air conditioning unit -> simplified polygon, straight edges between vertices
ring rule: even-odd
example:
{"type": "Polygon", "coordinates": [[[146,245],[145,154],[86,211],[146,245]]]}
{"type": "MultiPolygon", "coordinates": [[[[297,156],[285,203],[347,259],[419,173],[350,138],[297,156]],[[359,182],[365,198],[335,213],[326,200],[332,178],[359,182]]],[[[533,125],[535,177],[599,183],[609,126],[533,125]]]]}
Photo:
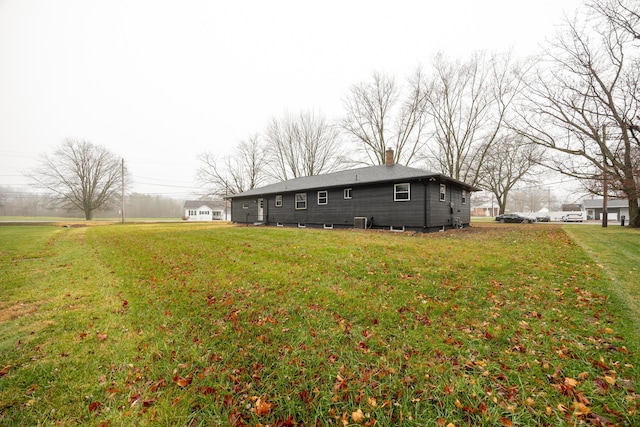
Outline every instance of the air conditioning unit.
{"type": "Polygon", "coordinates": [[[367,227],[367,217],[354,217],[354,228],[357,229],[366,229],[367,227]]]}

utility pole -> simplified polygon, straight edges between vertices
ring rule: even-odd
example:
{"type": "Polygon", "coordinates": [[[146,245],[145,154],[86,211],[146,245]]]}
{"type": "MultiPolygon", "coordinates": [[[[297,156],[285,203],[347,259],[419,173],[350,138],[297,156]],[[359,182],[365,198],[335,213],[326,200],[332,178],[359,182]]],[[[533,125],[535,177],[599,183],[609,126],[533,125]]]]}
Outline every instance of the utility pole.
{"type": "Polygon", "coordinates": [[[123,225],[125,222],[125,177],[124,158],[122,158],[121,171],[121,221],[123,225]]]}
{"type": "MultiPolygon", "coordinates": [[[[608,173],[607,164],[607,160],[604,148],[603,151],[603,206],[602,223],[602,227],[608,227],[608,185],[607,178],[608,173]]],[[[606,125],[603,125],[603,144],[606,144],[606,125]]]]}

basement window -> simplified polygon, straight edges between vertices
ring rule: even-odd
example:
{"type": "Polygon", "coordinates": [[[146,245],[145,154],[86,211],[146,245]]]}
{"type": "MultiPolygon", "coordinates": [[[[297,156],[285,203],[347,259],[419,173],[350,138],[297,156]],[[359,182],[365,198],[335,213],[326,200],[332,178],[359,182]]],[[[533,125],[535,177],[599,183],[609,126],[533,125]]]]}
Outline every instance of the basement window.
{"type": "Polygon", "coordinates": [[[324,229],[333,229],[333,227],[334,229],[333,224],[324,224],[324,229]]]}
{"type": "Polygon", "coordinates": [[[394,187],[394,201],[409,201],[410,199],[410,184],[408,183],[404,183],[400,184],[395,184],[394,187]]]}
{"type": "Polygon", "coordinates": [[[305,193],[296,193],[295,196],[295,209],[298,210],[306,210],[307,208],[307,194],[305,193]]]}

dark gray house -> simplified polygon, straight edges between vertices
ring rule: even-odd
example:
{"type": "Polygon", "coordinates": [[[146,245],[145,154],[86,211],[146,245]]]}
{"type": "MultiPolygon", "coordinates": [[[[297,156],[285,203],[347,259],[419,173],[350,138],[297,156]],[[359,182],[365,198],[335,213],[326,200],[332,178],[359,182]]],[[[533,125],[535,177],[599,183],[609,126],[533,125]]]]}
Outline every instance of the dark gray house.
{"type": "Polygon", "coordinates": [[[231,200],[231,221],[236,223],[302,227],[333,228],[370,228],[402,231],[409,230],[428,232],[470,226],[470,193],[479,189],[443,175],[400,165],[388,164],[379,166],[365,167],[321,175],[298,178],[254,189],[227,197],[231,200]]]}

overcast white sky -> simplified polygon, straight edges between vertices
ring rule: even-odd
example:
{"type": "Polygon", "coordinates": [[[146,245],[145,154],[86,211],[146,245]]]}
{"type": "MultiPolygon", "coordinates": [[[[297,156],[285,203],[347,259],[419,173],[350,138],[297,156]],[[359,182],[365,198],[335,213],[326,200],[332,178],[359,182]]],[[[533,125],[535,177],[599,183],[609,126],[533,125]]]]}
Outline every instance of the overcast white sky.
{"type": "Polygon", "coordinates": [[[271,116],[312,109],[335,119],[343,114],[342,101],[351,85],[368,80],[373,71],[386,72],[403,81],[418,65],[427,68],[433,55],[439,51],[453,57],[467,58],[473,50],[504,51],[511,49],[520,56],[535,52],[545,39],[552,37],[565,12],[573,13],[582,0],[402,0],[388,1],[366,0],[245,0],[0,0],[0,185],[29,190],[23,173],[35,165],[39,154],[51,152],[67,137],[89,140],[124,158],[134,180],[133,191],[184,198],[198,188],[193,175],[201,152],[227,153],[241,140],[264,129],[271,116]]]}

